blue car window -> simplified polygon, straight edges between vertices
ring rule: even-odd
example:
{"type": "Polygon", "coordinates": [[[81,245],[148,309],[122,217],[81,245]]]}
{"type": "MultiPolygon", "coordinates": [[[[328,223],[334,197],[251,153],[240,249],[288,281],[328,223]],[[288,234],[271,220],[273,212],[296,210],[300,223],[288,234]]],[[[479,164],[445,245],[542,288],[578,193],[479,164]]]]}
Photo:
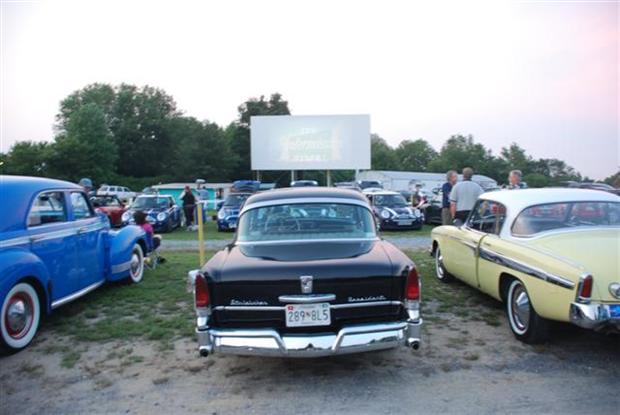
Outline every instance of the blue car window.
{"type": "Polygon", "coordinates": [[[71,192],[71,202],[73,210],[75,220],[78,220],[88,218],[94,216],[94,214],[89,205],[84,195],[80,192],[71,192]]]}
{"type": "Polygon", "coordinates": [[[34,201],[28,217],[28,226],[33,227],[52,223],[63,222],[67,220],[66,210],[63,192],[46,192],[38,195],[34,201]]]}

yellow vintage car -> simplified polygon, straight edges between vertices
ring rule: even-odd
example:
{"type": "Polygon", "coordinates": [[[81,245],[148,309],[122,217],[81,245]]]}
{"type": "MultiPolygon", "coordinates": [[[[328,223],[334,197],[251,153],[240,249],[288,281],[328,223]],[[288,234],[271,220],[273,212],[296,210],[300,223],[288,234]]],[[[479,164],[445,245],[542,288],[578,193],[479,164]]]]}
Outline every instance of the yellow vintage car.
{"type": "Polygon", "coordinates": [[[603,331],[620,331],[620,197],[610,193],[591,190],[550,188],[490,192],[481,195],[465,223],[456,222],[454,226],[441,226],[433,229],[431,252],[435,259],[436,278],[445,283],[456,278],[505,303],[510,327],[517,339],[527,343],[536,343],[546,339],[549,320],[572,323],[585,328],[603,331]]]}

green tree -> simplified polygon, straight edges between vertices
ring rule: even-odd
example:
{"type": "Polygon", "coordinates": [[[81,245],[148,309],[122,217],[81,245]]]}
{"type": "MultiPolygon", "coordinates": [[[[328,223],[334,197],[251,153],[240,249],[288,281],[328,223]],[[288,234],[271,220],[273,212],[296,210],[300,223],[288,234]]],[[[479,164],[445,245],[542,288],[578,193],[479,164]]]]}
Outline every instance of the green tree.
{"type": "Polygon", "coordinates": [[[73,181],[77,181],[82,177],[88,177],[97,182],[107,181],[114,173],[114,169],[117,156],[117,148],[110,131],[106,124],[105,113],[97,104],[90,103],[80,107],[77,111],[73,112],[65,124],[65,132],[56,137],[51,163],[55,174],[62,178],[73,181]]]}
{"type": "Polygon", "coordinates": [[[2,167],[3,174],[25,175],[36,176],[50,176],[50,161],[52,154],[52,145],[47,142],[38,142],[22,141],[14,144],[11,148],[8,154],[4,155],[4,164],[2,167]]]}
{"type": "Polygon", "coordinates": [[[527,183],[528,187],[535,188],[545,187],[549,185],[550,179],[546,176],[539,173],[530,173],[522,176],[522,180],[527,183]]]}
{"type": "MultiPolygon", "coordinates": [[[[251,161],[250,136],[250,122],[252,116],[267,115],[290,115],[290,111],[288,106],[288,102],[282,99],[282,95],[278,93],[274,93],[267,101],[263,95],[259,99],[251,98],[238,107],[239,118],[235,124],[227,128],[226,136],[231,140],[231,147],[237,158],[237,165],[233,172],[233,177],[238,178],[252,178],[251,161]]],[[[265,181],[271,180],[279,174],[266,172],[263,175],[265,181]]]]}
{"type": "Polygon", "coordinates": [[[616,188],[620,188],[620,171],[618,171],[618,172],[604,179],[604,182],[616,188]]]}
{"type": "Polygon", "coordinates": [[[438,155],[434,148],[426,141],[422,139],[419,139],[414,141],[408,140],[402,141],[396,149],[396,157],[399,170],[424,172],[428,170],[432,162],[438,155]]]}
{"type": "Polygon", "coordinates": [[[395,151],[383,138],[376,134],[371,134],[371,169],[376,170],[399,170],[397,156],[395,151]]]}
{"type": "Polygon", "coordinates": [[[549,185],[557,185],[567,181],[582,181],[582,175],[572,167],[568,165],[563,161],[558,159],[539,159],[534,164],[533,171],[549,178],[549,185]]]}
{"type": "Polygon", "coordinates": [[[474,142],[473,136],[453,135],[443,145],[439,154],[430,164],[430,171],[439,172],[444,172],[452,169],[460,171],[465,167],[472,167],[477,174],[482,174],[497,179],[502,163],[494,156],[490,150],[485,148],[482,144],[474,142]]]}

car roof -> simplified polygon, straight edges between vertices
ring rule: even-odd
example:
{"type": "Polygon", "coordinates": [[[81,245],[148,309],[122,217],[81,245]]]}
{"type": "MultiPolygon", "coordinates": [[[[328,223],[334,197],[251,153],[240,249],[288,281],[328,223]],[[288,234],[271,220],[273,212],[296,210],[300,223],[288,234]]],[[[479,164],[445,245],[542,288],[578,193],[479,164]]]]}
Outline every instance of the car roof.
{"type": "Polygon", "coordinates": [[[328,187],[320,187],[295,187],[276,189],[264,192],[254,194],[247,199],[245,206],[247,207],[253,204],[288,199],[320,198],[325,199],[352,199],[367,203],[368,201],[364,195],[356,191],[347,189],[328,187]]]}
{"type": "Polygon", "coordinates": [[[373,195],[371,196],[382,195],[403,195],[399,192],[392,191],[386,190],[376,190],[378,191],[367,192],[367,195],[373,195]]]}
{"type": "Polygon", "coordinates": [[[22,229],[25,227],[25,218],[29,210],[31,201],[34,195],[42,191],[51,190],[75,190],[82,191],[83,188],[74,183],[53,179],[38,177],[5,175],[0,175],[0,217],[2,217],[2,221],[0,221],[0,232],[22,229]]]}
{"type": "Polygon", "coordinates": [[[543,204],[567,202],[592,201],[609,202],[620,202],[620,197],[611,193],[596,190],[573,188],[540,188],[536,189],[503,190],[483,193],[480,197],[482,199],[499,202],[515,211],[520,211],[530,206],[543,204]]]}
{"type": "Polygon", "coordinates": [[[136,197],[137,198],[173,198],[172,195],[162,194],[141,194],[136,197]]]}

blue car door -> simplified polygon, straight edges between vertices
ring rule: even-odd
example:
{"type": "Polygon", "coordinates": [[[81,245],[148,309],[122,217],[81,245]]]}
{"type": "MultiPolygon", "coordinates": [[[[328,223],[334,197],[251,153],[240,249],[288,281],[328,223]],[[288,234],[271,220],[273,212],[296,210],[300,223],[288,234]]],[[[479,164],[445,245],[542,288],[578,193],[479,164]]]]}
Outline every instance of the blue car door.
{"type": "Polygon", "coordinates": [[[77,234],[73,223],[69,221],[68,208],[64,192],[60,191],[49,191],[38,194],[31,205],[28,217],[27,232],[30,239],[30,249],[45,265],[51,280],[51,303],[70,295],[76,290],[76,286],[79,275],[77,260],[77,234]]]}
{"type": "Polygon", "coordinates": [[[76,228],[77,236],[78,257],[77,261],[79,272],[79,277],[77,281],[79,290],[100,282],[105,279],[104,270],[104,265],[105,252],[104,250],[105,224],[100,217],[96,215],[89,203],[84,193],[80,191],[71,191],[69,197],[73,223],[76,228]]]}

